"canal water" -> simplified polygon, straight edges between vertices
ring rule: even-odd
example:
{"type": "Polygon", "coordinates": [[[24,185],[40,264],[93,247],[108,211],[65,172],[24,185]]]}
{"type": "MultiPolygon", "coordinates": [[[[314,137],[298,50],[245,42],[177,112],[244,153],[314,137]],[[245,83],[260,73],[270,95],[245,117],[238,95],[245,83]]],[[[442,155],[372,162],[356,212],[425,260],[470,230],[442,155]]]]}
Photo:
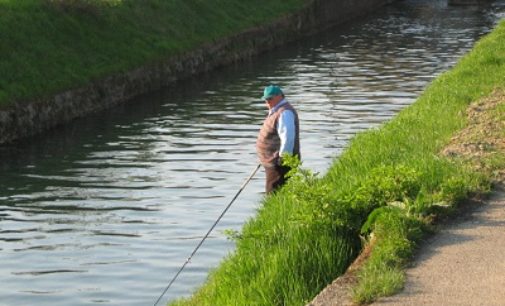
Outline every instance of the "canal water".
{"type": "MultiPolygon", "coordinates": [[[[371,16],[260,56],[249,61],[175,84],[166,90],[145,96],[125,105],[79,120],[50,132],[0,148],[0,305],[152,305],[180,267],[256,165],[255,137],[267,109],[259,98],[265,85],[275,83],[283,87],[288,98],[298,109],[301,120],[301,142],[304,166],[322,174],[356,133],[379,125],[413,102],[434,77],[447,70],[505,15],[505,1],[498,1],[486,6],[448,7],[445,1],[423,0],[405,0],[381,9],[371,16]]],[[[233,243],[227,240],[223,230],[238,230],[245,221],[253,216],[261,202],[264,176],[262,171],[252,181],[161,302],[188,295],[204,281],[208,271],[233,249],[233,243]]]]}

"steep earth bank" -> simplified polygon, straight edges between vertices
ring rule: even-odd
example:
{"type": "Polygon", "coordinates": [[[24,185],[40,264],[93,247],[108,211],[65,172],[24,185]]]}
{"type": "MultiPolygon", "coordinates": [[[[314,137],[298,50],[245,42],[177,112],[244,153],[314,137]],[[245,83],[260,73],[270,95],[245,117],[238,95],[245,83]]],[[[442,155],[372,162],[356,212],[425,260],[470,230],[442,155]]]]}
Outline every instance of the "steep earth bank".
{"type": "Polygon", "coordinates": [[[168,58],[160,62],[143,66],[125,73],[115,74],[82,87],[71,89],[50,97],[18,102],[0,110],[0,144],[38,133],[81,116],[107,108],[132,99],[139,95],[158,90],[175,81],[253,56],[270,49],[317,32],[373,11],[378,8],[395,0],[344,0],[340,1],[324,0],[311,0],[304,9],[267,25],[251,29],[198,48],[179,56],[168,58]]]}

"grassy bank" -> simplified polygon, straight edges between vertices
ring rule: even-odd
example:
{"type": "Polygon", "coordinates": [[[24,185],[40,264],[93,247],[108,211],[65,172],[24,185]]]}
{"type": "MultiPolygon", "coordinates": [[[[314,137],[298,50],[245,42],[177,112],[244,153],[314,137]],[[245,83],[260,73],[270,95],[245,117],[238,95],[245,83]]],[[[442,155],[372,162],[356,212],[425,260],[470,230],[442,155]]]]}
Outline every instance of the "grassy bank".
{"type": "Polygon", "coordinates": [[[304,0],[240,0],[223,0],[209,1],[187,0],[151,0],[145,1],[125,0],[1,0],[0,8],[0,106],[19,100],[29,99],[56,93],[114,73],[126,71],[147,63],[154,63],[171,55],[189,50],[199,45],[275,19],[290,12],[300,9],[308,1],[304,0]]]}
{"type": "MultiPolygon", "coordinates": [[[[473,194],[485,192],[496,172],[505,169],[505,162],[498,142],[485,149],[490,152],[494,150],[499,154],[483,154],[478,157],[479,161],[485,167],[475,167],[472,159],[460,158],[442,158],[441,150],[450,143],[450,137],[462,131],[468,123],[466,113],[470,103],[485,99],[496,89],[500,93],[505,87],[505,22],[502,22],[492,33],[479,41],[471,52],[461,60],[455,68],[440,77],[429,87],[413,106],[405,110],[394,120],[378,131],[367,133],[356,138],[350,149],[357,148],[362,144],[375,144],[376,149],[374,153],[367,149],[361,150],[362,160],[369,160],[370,168],[377,164],[376,154],[380,152],[383,158],[380,163],[394,165],[402,164],[418,174],[422,182],[418,193],[405,199],[401,205],[383,207],[373,213],[363,228],[363,232],[373,230],[375,237],[375,248],[370,259],[361,271],[360,281],[354,293],[356,302],[369,302],[379,296],[391,294],[401,288],[404,282],[403,266],[413,251],[417,240],[433,217],[450,214],[459,204],[473,194]]],[[[502,123],[502,130],[484,133],[482,129],[468,134],[469,138],[478,139],[482,143],[488,143],[486,137],[492,137],[505,133],[502,123]]],[[[501,126],[493,120],[504,120],[503,105],[490,110],[491,128],[501,126]]],[[[345,158],[351,158],[352,153],[348,153],[345,158]]]]}
{"type": "MultiPolygon", "coordinates": [[[[456,68],[435,80],[417,101],[384,126],[357,135],[343,154],[335,161],[324,178],[316,178],[309,171],[301,169],[282,191],[265,199],[256,217],[248,222],[236,237],[238,247],[209,277],[208,281],[190,298],[175,302],[174,305],[303,305],[344,270],[360,250],[362,241],[366,241],[373,232],[374,247],[370,258],[360,273],[360,282],[355,291],[356,302],[368,302],[380,295],[389,294],[402,286],[404,276],[402,268],[414,250],[415,244],[428,229],[434,216],[448,213],[472,194],[485,192],[490,188],[489,172],[480,172],[460,161],[445,159],[440,153],[451,137],[467,125],[464,112],[471,102],[489,94],[494,88],[505,88],[505,22],[493,32],[480,41],[472,52],[459,63],[456,68]]],[[[502,159],[491,164],[498,168],[505,166],[502,159]]]]}

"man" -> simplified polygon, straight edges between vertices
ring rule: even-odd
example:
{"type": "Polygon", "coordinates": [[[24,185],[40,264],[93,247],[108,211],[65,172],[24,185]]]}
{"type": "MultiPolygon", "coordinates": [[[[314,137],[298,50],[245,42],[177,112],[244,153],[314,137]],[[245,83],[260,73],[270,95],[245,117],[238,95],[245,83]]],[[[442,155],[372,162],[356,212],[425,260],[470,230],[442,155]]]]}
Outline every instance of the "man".
{"type": "Polygon", "coordinates": [[[262,98],[265,102],[269,110],[268,115],[264,122],[259,134],[256,145],[257,152],[260,162],[264,166],[266,174],[266,183],[265,192],[269,193],[281,187],[286,181],[285,175],[291,168],[282,165],[282,158],[283,154],[290,154],[300,158],[299,127],[299,122],[297,113],[293,107],[288,103],[280,87],[275,85],[271,85],[266,87],[262,98]]]}

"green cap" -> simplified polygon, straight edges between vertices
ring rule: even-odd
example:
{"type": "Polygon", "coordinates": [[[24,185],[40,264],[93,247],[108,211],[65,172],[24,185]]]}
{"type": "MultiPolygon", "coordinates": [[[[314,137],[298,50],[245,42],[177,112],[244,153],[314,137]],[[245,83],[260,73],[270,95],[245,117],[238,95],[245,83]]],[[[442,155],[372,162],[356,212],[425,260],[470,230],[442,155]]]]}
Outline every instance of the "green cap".
{"type": "Polygon", "coordinates": [[[264,89],[264,93],[261,99],[264,100],[265,100],[272,97],[280,95],[283,95],[283,93],[280,87],[275,85],[269,85],[264,89]]]}

